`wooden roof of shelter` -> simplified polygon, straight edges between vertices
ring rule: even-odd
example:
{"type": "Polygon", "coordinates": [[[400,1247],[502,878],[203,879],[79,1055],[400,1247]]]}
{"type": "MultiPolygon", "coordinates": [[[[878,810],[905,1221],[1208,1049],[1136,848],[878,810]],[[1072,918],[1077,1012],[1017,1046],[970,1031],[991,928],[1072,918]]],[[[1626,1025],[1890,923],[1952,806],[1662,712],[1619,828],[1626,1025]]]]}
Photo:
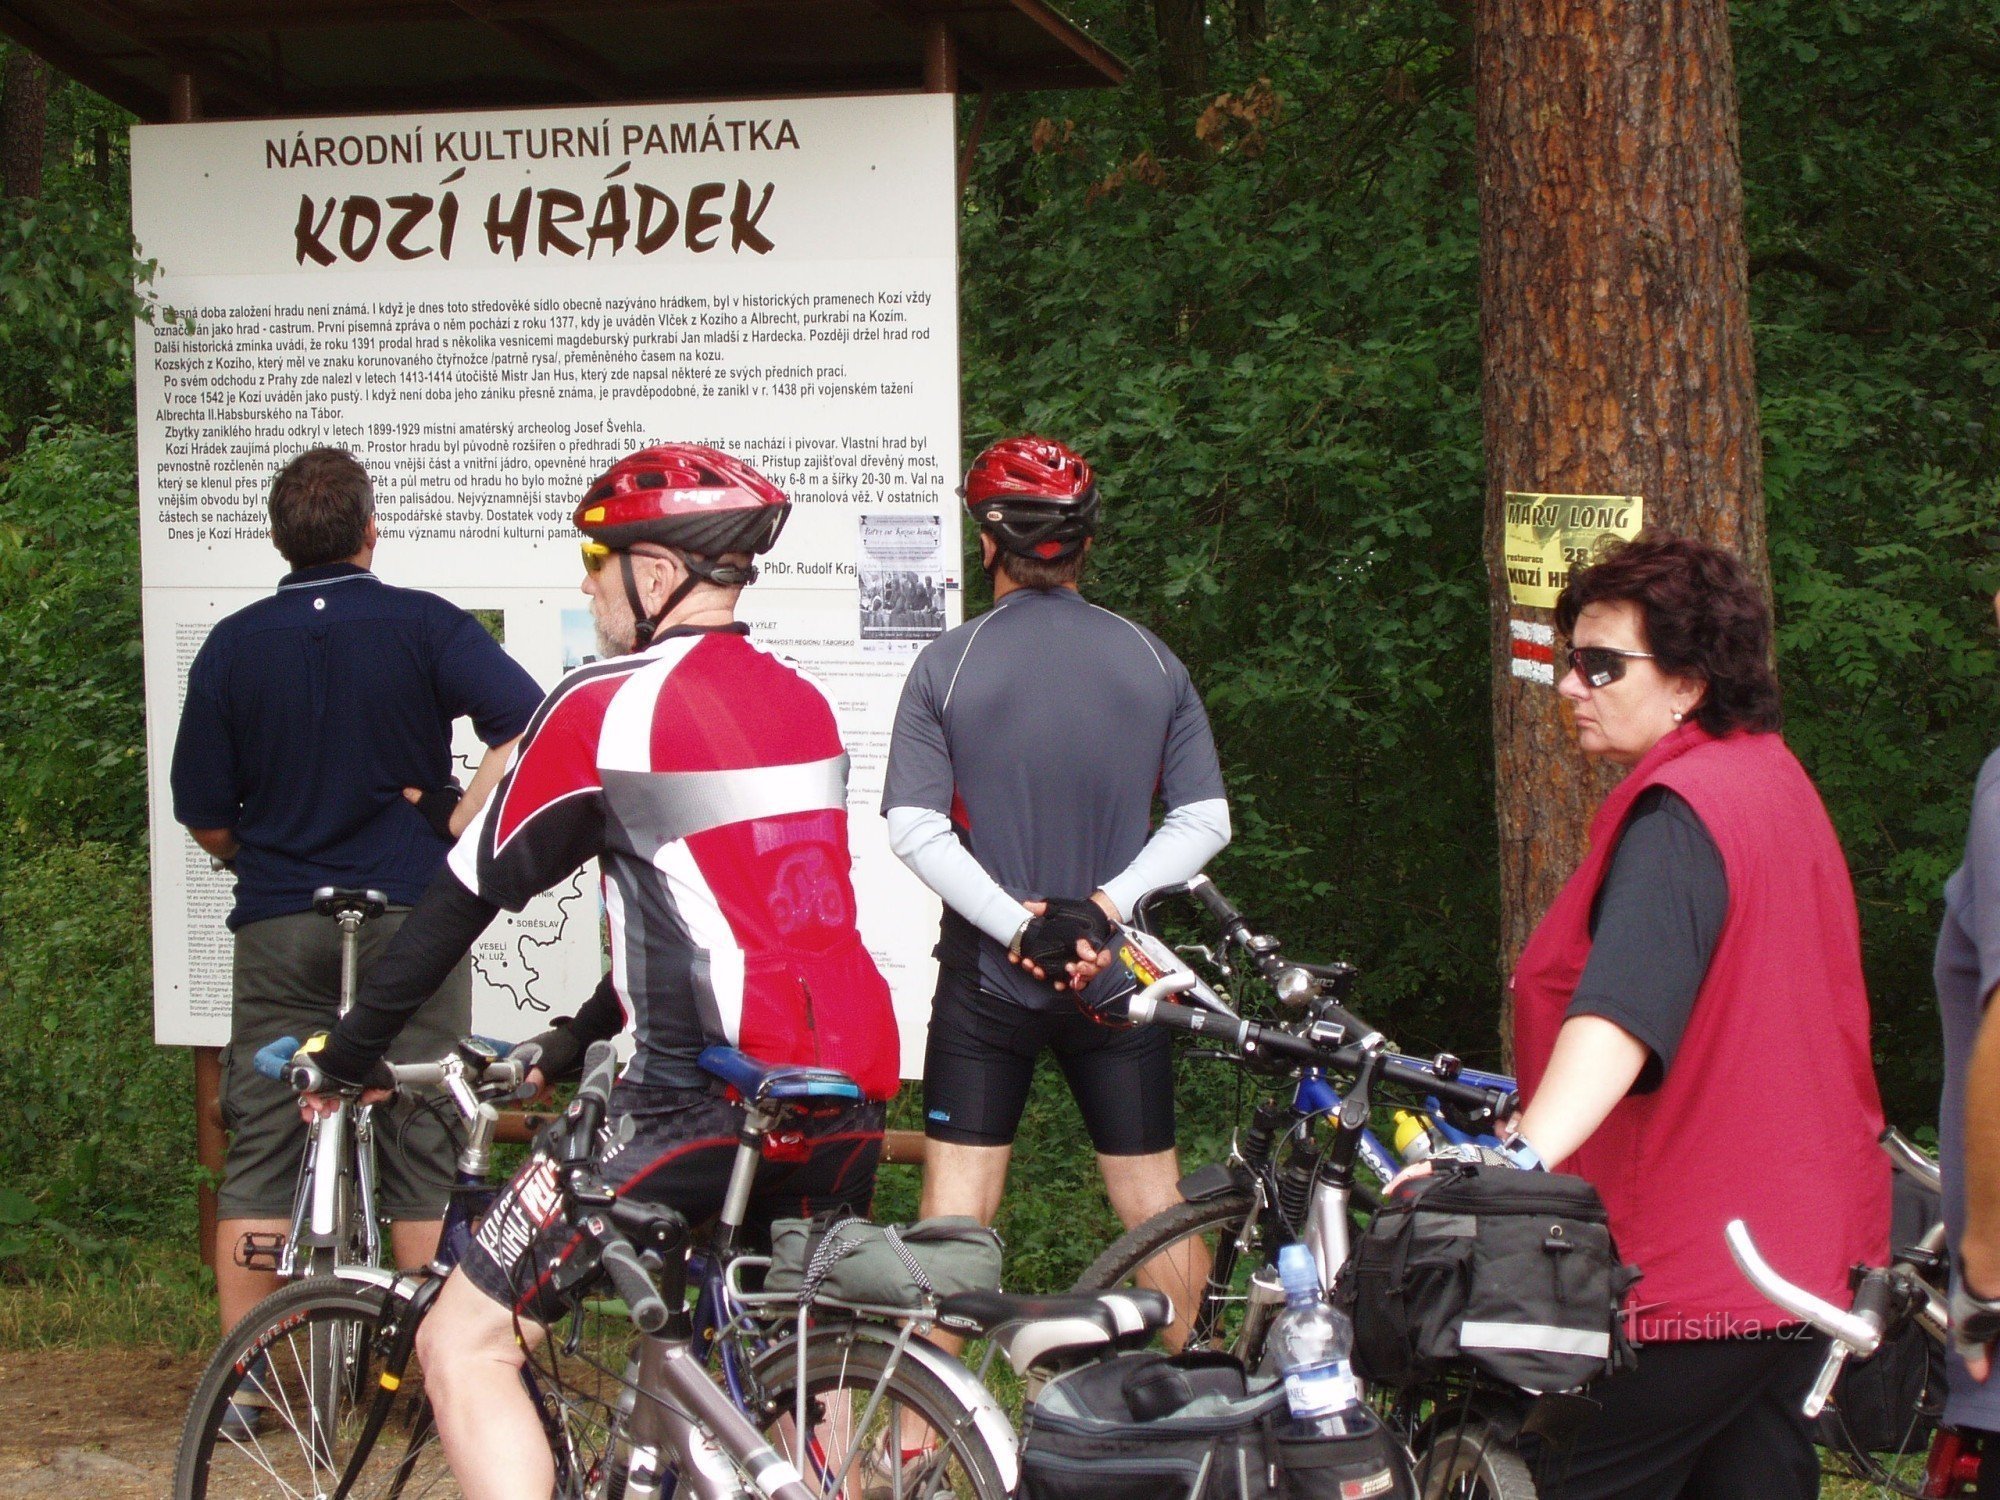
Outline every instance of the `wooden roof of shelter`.
{"type": "Polygon", "coordinates": [[[1124,63],[1042,0],[0,0],[0,32],[145,120],[261,118],[537,105],[565,105],[908,90],[1018,90],[1102,86],[1123,81],[1124,63]]]}

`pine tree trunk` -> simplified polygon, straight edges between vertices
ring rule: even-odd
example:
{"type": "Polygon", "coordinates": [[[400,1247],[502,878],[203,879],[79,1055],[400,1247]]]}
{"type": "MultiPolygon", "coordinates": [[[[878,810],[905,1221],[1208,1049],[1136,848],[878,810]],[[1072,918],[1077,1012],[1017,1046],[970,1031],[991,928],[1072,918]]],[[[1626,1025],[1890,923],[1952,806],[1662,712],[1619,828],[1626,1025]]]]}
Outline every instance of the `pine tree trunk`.
{"type": "Polygon", "coordinates": [[[1530,931],[1581,857],[1587,821],[1615,776],[1589,768],[1575,749],[1567,712],[1551,687],[1511,675],[1509,617],[1549,624],[1552,612],[1510,605],[1502,545],[1506,491],[1643,496],[1646,523],[1700,536],[1738,551],[1759,579],[1767,577],[1760,443],[1748,315],[1736,96],[1725,0],[1476,0],[1475,90],[1480,182],[1484,441],[1487,467],[1486,548],[1492,602],[1494,723],[1504,971],[1509,973],[1530,931]]]}
{"type": "Polygon", "coordinates": [[[1153,0],[1154,25],[1166,119],[1176,148],[1185,153],[1193,148],[1193,117],[1208,88],[1208,68],[1205,0],[1153,0]]]}
{"type": "Polygon", "coordinates": [[[48,85],[48,66],[35,54],[10,46],[0,84],[0,186],[6,197],[38,199],[42,196],[46,140],[48,85]]]}

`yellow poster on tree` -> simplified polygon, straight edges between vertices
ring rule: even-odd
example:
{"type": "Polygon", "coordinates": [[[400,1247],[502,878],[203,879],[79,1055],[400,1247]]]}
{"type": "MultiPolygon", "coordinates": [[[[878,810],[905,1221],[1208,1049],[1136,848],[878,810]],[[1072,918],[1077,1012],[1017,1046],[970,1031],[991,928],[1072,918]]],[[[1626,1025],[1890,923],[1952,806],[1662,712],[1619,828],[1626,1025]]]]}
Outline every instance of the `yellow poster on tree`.
{"type": "Polygon", "coordinates": [[[1515,607],[1553,608],[1573,569],[1586,564],[1611,542],[1635,538],[1643,524],[1643,498],[1636,495],[1581,495],[1507,492],[1504,550],[1511,602],[1515,607]]]}

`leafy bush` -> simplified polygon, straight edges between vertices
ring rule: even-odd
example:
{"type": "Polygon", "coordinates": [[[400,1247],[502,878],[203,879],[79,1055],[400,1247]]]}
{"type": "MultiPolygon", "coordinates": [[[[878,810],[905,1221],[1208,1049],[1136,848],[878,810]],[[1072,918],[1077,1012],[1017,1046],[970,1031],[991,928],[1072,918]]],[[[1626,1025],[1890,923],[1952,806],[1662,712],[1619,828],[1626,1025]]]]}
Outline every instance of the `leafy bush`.
{"type": "Polygon", "coordinates": [[[0,1091],[0,1159],[10,1164],[0,1196],[0,1267],[13,1274],[118,1266],[136,1241],[194,1237],[192,1065],[188,1051],[152,1045],[147,879],[144,855],[128,846],[83,842],[72,847],[51,846],[10,863],[0,887],[0,1036],[7,1037],[7,1087],[0,1091]]]}
{"type": "Polygon", "coordinates": [[[0,639],[7,641],[8,683],[0,704],[0,820],[23,848],[96,839],[136,849],[143,846],[146,814],[135,460],[130,434],[71,429],[37,432],[0,475],[0,639]]]}

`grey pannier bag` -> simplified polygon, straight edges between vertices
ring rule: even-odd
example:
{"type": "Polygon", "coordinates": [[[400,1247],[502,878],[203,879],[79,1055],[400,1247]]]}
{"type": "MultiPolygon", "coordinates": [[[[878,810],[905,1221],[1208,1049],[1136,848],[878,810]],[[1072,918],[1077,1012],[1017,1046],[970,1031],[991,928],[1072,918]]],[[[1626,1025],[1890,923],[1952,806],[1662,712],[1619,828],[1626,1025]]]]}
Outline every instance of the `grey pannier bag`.
{"type": "Polygon", "coordinates": [[[812,1220],[780,1219],[772,1225],[772,1262],[765,1280],[765,1291],[799,1294],[802,1305],[823,1298],[847,1304],[908,1309],[923,1308],[950,1294],[972,1291],[998,1291],[1001,1277],[1001,1243],[997,1232],[969,1217],[939,1216],[904,1226],[878,1225],[856,1217],[825,1214],[812,1220]]]}

